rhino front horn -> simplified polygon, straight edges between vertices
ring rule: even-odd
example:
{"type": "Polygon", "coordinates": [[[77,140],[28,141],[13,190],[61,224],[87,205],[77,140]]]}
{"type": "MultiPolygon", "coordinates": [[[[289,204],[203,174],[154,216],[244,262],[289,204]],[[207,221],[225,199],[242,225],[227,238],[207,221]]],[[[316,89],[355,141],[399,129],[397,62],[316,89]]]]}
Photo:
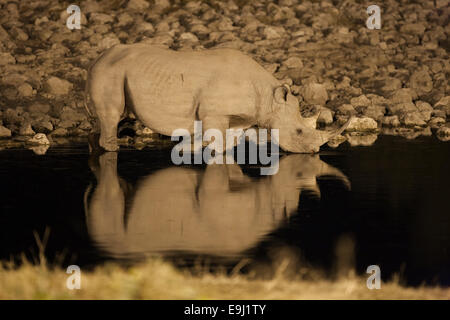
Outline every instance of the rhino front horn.
{"type": "Polygon", "coordinates": [[[343,126],[336,130],[328,132],[327,131],[325,135],[321,135],[324,137],[323,140],[323,144],[327,143],[330,139],[339,135],[347,129],[353,118],[352,116],[343,126]]]}

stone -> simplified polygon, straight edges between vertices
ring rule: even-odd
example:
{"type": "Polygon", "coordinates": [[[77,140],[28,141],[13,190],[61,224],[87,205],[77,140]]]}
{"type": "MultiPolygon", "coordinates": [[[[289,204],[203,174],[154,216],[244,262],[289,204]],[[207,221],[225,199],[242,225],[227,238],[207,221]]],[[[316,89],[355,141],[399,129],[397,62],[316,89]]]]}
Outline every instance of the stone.
{"type": "Polygon", "coordinates": [[[406,126],[410,127],[419,126],[426,126],[426,124],[424,120],[423,121],[422,116],[420,112],[416,111],[417,112],[407,113],[400,117],[400,122],[406,126]]]}
{"type": "Polygon", "coordinates": [[[33,90],[32,86],[27,83],[23,83],[17,88],[18,94],[19,92],[19,97],[29,97],[33,96],[33,90]]]}
{"type": "Polygon", "coordinates": [[[303,63],[300,57],[292,56],[293,57],[289,57],[287,60],[283,61],[282,65],[288,68],[303,68],[303,63]]]}
{"type": "Polygon", "coordinates": [[[369,146],[373,145],[376,141],[378,137],[378,135],[376,134],[346,134],[345,136],[347,139],[348,143],[352,146],[369,146]]]}
{"type": "Polygon", "coordinates": [[[0,53],[0,66],[11,65],[16,63],[16,60],[10,53],[6,52],[2,52],[4,53],[0,53]]]}
{"type": "Polygon", "coordinates": [[[363,107],[371,105],[371,101],[364,95],[360,95],[359,97],[355,97],[350,100],[351,105],[354,107],[363,107]]]}
{"type": "Polygon", "coordinates": [[[10,129],[7,128],[1,125],[0,126],[0,138],[6,138],[11,137],[12,134],[10,129]]]}
{"type": "Polygon", "coordinates": [[[55,136],[60,137],[67,136],[69,133],[67,129],[61,127],[56,129],[51,133],[51,136],[55,136]]]}
{"type": "Polygon", "coordinates": [[[44,87],[47,93],[51,94],[55,96],[61,96],[69,94],[73,87],[72,83],[66,80],[58,78],[58,77],[53,76],[46,80],[44,87]]]}
{"type": "Polygon", "coordinates": [[[440,127],[446,123],[446,120],[444,118],[438,117],[433,117],[428,123],[428,124],[431,128],[435,129],[440,127]]]}
{"type": "Polygon", "coordinates": [[[416,106],[411,102],[407,102],[409,103],[400,103],[392,105],[388,105],[387,109],[388,109],[391,114],[400,116],[408,113],[417,112],[418,110],[416,106]]]}
{"type": "Polygon", "coordinates": [[[51,108],[49,104],[39,102],[35,102],[29,106],[27,111],[33,114],[34,113],[38,113],[47,114],[50,112],[51,108]]]}
{"type": "Polygon", "coordinates": [[[442,97],[439,101],[435,103],[434,108],[435,110],[433,111],[440,110],[444,112],[445,112],[446,116],[449,117],[450,117],[450,96],[444,96],[446,97],[442,97]]]}
{"type": "Polygon", "coordinates": [[[421,114],[424,121],[429,121],[431,118],[431,114],[432,116],[433,109],[429,103],[422,101],[416,101],[415,105],[421,114]]]}
{"type": "Polygon", "coordinates": [[[400,122],[398,116],[396,115],[392,115],[394,116],[387,116],[383,117],[381,121],[383,126],[392,127],[396,127],[400,126],[400,122]]]}
{"type": "Polygon", "coordinates": [[[333,114],[331,110],[325,107],[321,107],[323,108],[320,108],[320,112],[319,116],[317,120],[317,123],[327,125],[329,125],[333,123],[333,114]]]}
{"type": "Polygon", "coordinates": [[[24,136],[34,136],[36,134],[34,130],[32,128],[31,123],[27,122],[23,124],[22,125],[19,130],[19,135],[24,136]]]}
{"type": "Polygon", "coordinates": [[[362,111],[364,112],[362,112],[364,116],[375,119],[375,120],[379,120],[383,118],[386,112],[386,108],[384,106],[372,105],[373,106],[369,106],[362,111]]]}
{"type": "Polygon", "coordinates": [[[309,83],[304,86],[302,94],[304,99],[306,103],[316,105],[325,105],[325,104],[328,100],[328,94],[326,89],[324,85],[323,84],[315,83],[309,83]]]}
{"type": "Polygon", "coordinates": [[[111,16],[107,14],[101,13],[91,13],[89,18],[89,22],[92,24],[99,25],[103,25],[105,24],[114,22],[114,18],[111,16]]]}
{"type": "Polygon", "coordinates": [[[349,132],[352,131],[359,132],[376,131],[378,127],[377,123],[374,119],[366,117],[360,117],[362,118],[354,117],[350,120],[349,126],[345,130],[349,132]]]}
{"type": "Polygon", "coordinates": [[[52,123],[44,118],[39,118],[41,119],[34,120],[31,125],[32,125],[33,130],[39,133],[50,133],[54,128],[52,123]]]}
{"type": "Polygon", "coordinates": [[[351,104],[344,104],[337,108],[337,114],[342,115],[349,116],[356,115],[357,113],[357,112],[351,104]]]}
{"type": "Polygon", "coordinates": [[[392,96],[391,98],[391,102],[395,104],[402,103],[410,103],[414,101],[412,100],[417,98],[417,95],[415,91],[409,88],[401,88],[397,90],[396,90],[392,96]]]}
{"type": "Polygon", "coordinates": [[[77,111],[71,108],[72,107],[65,106],[61,111],[59,118],[63,121],[67,121],[65,120],[76,122],[81,122],[85,120],[87,120],[87,118],[85,114],[77,111]]]}
{"type": "Polygon", "coordinates": [[[274,39],[278,39],[281,38],[282,34],[275,28],[274,27],[266,26],[264,29],[263,34],[264,38],[270,40],[274,39]]]}
{"type": "Polygon", "coordinates": [[[38,133],[29,140],[27,142],[31,144],[42,145],[50,145],[50,143],[46,135],[42,133],[38,133]]]}
{"type": "Polygon", "coordinates": [[[439,136],[448,136],[446,137],[450,136],[450,127],[448,126],[442,126],[438,129],[437,134],[439,136]]]}
{"type": "Polygon", "coordinates": [[[85,121],[82,121],[78,127],[79,129],[84,130],[90,130],[92,127],[91,123],[87,120],[83,120],[85,121]]]}
{"type": "Polygon", "coordinates": [[[413,73],[410,78],[410,87],[416,91],[419,96],[421,96],[430,92],[433,88],[433,82],[431,77],[427,71],[423,69],[422,70],[418,70],[413,73]]]}
{"type": "Polygon", "coordinates": [[[127,8],[133,10],[141,11],[142,10],[148,9],[150,5],[149,4],[147,1],[143,0],[130,0],[129,2],[128,0],[127,8]]]}
{"type": "Polygon", "coordinates": [[[332,148],[336,148],[341,144],[347,140],[346,136],[338,135],[336,136],[332,137],[327,144],[328,146],[332,148]]]}

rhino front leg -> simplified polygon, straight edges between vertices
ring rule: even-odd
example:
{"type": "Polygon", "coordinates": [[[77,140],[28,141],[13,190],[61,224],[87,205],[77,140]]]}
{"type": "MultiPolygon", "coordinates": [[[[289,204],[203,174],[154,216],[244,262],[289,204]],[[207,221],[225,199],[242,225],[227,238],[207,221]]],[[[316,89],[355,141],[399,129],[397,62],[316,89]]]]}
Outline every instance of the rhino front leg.
{"type": "Polygon", "coordinates": [[[229,121],[228,117],[223,116],[217,117],[207,117],[202,118],[203,133],[203,146],[207,147],[211,147],[217,153],[223,153],[226,149],[226,131],[229,127],[229,121]],[[221,141],[217,141],[218,138],[221,141]]]}

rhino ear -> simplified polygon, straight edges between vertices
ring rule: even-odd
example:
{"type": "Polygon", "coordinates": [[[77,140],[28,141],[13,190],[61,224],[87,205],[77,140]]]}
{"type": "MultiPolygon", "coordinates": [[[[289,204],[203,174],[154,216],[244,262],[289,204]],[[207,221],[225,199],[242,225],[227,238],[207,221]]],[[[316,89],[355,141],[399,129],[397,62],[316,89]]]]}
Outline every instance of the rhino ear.
{"type": "Polygon", "coordinates": [[[289,92],[289,88],[285,85],[283,85],[276,88],[275,87],[274,94],[274,99],[277,103],[281,104],[285,104],[287,101],[287,96],[289,92]]]}

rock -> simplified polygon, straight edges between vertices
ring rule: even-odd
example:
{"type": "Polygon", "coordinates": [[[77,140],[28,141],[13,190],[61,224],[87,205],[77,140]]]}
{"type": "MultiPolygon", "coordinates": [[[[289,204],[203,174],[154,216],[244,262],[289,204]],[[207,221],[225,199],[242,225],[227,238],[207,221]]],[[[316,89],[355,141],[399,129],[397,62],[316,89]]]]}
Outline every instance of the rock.
{"type": "Polygon", "coordinates": [[[17,90],[19,94],[19,97],[31,97],[33,94],[33,88],[28,83],[24,83],[18,87],[17,90]]]}
{"type": "Polygon", "coordinates": [[[389,105],[387,108],[391,114],[400,116],[408,113],[417,112],[418,110],[416,106],[411,102],[407,102],[409,103],[400,103],[393,105],[389,105]]]}
{"type": "Polygon", "coordinates": [[[348,116],[352,116],[357,114],[357,112],[351,104],[344,104],[337,108],[337,114],[342,115],[348,116]]]}
{"type": "Polygon", "coordinates": [[[431,128],[435,129],[440,127],[445,124],[446,120],[444,118],[438,117],[433,117],[428,123],[431,128]]]}
{"type": "Polygon", "coordinates": [[[377,120],[381,120],[385,114],[386,113],[386,109],[384,106],[372,105],[373,106],[369,106],[362,111],[364,112],[362,112],[364,116],[377,120]]]}
{"type": "Polygon", "coordinates": [[[392,96],[391,98],[391,102],[395,104],[402,103],[412,103],[413,99],[417,99],[417,95],[415,91],[409,88],[401,88],[397,90],[396,90],[392,96]]]}
{"type": "Polygon", "coordinates": [[[59,117],[61,120],[62,121],[66,121],[81,122],[87,120],[87,118],[85,114],[77,111],[67,106],[65,106],[61,111],[59,117]]]}
{"type": "Polygon", "coordinates": [[[348,139],[347,140],[351,146],[370,146],[374,144],[377,139],[378,135],[376,134],[356,134],[352,133],[354,134],[347,134],[344,136],[348,139]]]}
{"type": "Polygon", "coordinates": [[[278,39],[281,38],[282,35],[283,34],[278,31],[280,30],[273,27],[267,26],[264,29],[263,34],[264,38],[270,40],[274,39],[278,39]]]}
{"type": "Polygon", "coordinates": [[[16,60],[10,53],[6,52],[2,52],[4,53],[0,53],[0,66],[11,65],[16,63],[16,60]]]}
{"type": "Polygon", "coordinates": [[[328,94],[326,89],[324,85],[323,84],[315,83],[309,83],[304,86],[302,94],[304,99],[306,103],[316,105],[325,105],[325,104],[328,100],[328,94]]]}
{"type": "Polygon", "coordinates": [[[73,86],[69,81],[53,76],[46,80],[44,87],[47,93],[51,94],[55,96],[61,96],[69,94],[73,87],[73,86]]]}
{"type": "Polygon", "coordinates": [[[392,116],[387,116],[383,117],[382,122],[383,126],[392,127],[396,127],[400,126],[400,122],[398,116],[396,115],[392,116]]]}
{"type": "Polygon", "coordinates": [[[24,136],[34,136],[36,134],[34,130],[32,128],[31,123],[27,122],[23,124],[22,125],[19,130],[19,135],[24,136]]]}
{"type": "Polygon", "coordinates": [[[39,133],[34,136],[34,137],[27,141],[27,142],[31,144],[42,145],[50,145],[50,143],[46,135],[42,133],[39,133]]]}
{"type": "Polygon", "coordinates": [[[31,150],[37,155],[44,155],[47,151],[49,149],[49,145],[37,145],[39,146],[34,146],[26,147],[31,150]]]}
{"type": "Polygon", "coordinates": [[[0,126],[0,138],[4,138],[11,137],[12,134],[10,129],[7,128],[1,125],[0,126]]]}
{"type": "Polygon", "coordinates": [[[114,25],[117,27],[123,27],[128,26],[133,24],[134,20],[132,16],[126,12],[124,12],[117,17],[117,23],[114,25]]]}
{"type": "Polygon", "coordinates": [[[433,88],[433,82],[431,77],[427,71],[423,69],[422,70],[418,70],[413,73],[410,79],[410,87],[416,91],[419,96],[421,96],[425,94],[430,92],[433,88]]]}
{"type": "Polygon", "coordinates": [[[36,102],[34,103],[28,107],[28,112],[32,113],[38,113],[47,114],[50,112],[51,108],[49,104],[38,102],[36,102]]]}
{"type": "Polygon", "coordinates": [[[288,68],[303,68],[303,63],[300,57],[294,56],[290,57],[287,60],[283,61],[282,65],[288,68]]]}
{"type": "Polygon", "coordinates": [[[52,123],[44,118],[40,118],[38,119],[33,121],[32,124],[31,124],[34,131],[40,133],[50,133],[54,128],[52,123]]]}
{"type": "Polygon", "coordinates": [[[371,105],[371,101],[364,95],[360,95],[362,96],[352,98],[350,101],[351,105],[354,107],[363,107],[371,105]]]}
{"type": "Polygon", "coordinates": [[[72,120],[62,120],[60,123],[59,121],[58,128],[68,129],[71,128],[75,128],[77,126],[77,122],[72,120]]]}
{"type": "Polygon", "coordinates": [[[415,104],[417,108],[421,114],[424,121],[429,121],[431,118],[431,114],[432,116],[433,109],[429,103],[422,101],[417,101],[415,104]]]}
{"type": "Polygon", "coordinates": [[[406,126],[410,127],[419,126],[426,126],[426,124],[424,120],[423,121],[422,116],[420,112],[416,111],[417,112],[407,113],[400,117],[400,122],[406,126]]]}
{"type": "Polygon", "coordinates": [[[377,123],[374,119],[366,117],[360,117],[362,118],[354,117],[353,117],[350,122],[347,128],[346,127],[346,131],[350,132],[352,131],[359,132],[376,131],[378,127],[377,123]]]}
{"type": "Polygon", "coordinates": [[[111,16],[107,14],[101,13],[91,13],[89,18],[89,22],[92,24],[97,25],[105,25],[105,24],[114,22],[114,18],[111,16]]]}
{"type": "Polygon", "coordinates": [[[320,112],[319,116],[317,120],[317,123],[327,125],[329,125],[333,123],[333,114],[331,110],[325,107],[321,107],[323,108],[320,108],[320,112]]]}
{"type": "Polygon", "coordinates": [[[79,129],[84,130],[90,130],[92,127],[91,123],[87,120],[83,120],[85,121],[82,121],[78,127],[79,129]]]}
{"type": "Polygon", "coordinates": [[[336,148],[341,144],[347,140],[347,138],[341,135],[339,135],[331,138],[327,144],[328,146],[332,148],[336,148]]]}
{"type": "Polygon", "coordinates": [[[450,127],[448,126],[442,126],[438,129],[437,134],[439,136],[443,136],[447,137],[450,136],[450,127]]]}
{"type": "Polygon", "coordinates": [[[199,41],[197,37],[193,34],[189,32],[184,32],[186,33],[182,33],[179,37],[179,40],[182,41],[194,42],[198,42],[199,41]]]}
{"type": "Polygon", "coordinates": [[[416,35],[420,36],[423,35],[426,28],[426,26],[422,23],[414,22],[416,23],[408,23],[403,25],[400,29],[401,32],[404,33],[416,35]]]}
{"type": "Polygon", "coordinates": [[[141,11],[142,10],[148,9],[150,5],[149,4],[147,1],[143,0],[130,0],[129,2],[128,0],[127,8],[133,10],[141,11]]]}
{"type": "Polygon", "coordinates": [[[140,129],[136,130],[136,135],[141,136],[149,136],[154,134],[154,131],[147,127],[142,128],[144,129],[140,129]]]}
{"type": "Polygon", "coordinates": [[[69,135],[68,134],[68,130],[64,128],[61,127],[56,129],[51,133],[51,136],[61,137],[69,135]]]}
{"type": "Polygon", "coordinates": [[[402,87],[402,83],[400,79],[394,78],[386,78],[386,80],[384,80],[384,84],[381,89],[383,91],[388,93],[399,89],[402,87]]]}
{"type": "Polygon", "coordinates": [[[446,116],[449,117],[450,117],[450,96],[446,96],[442,98],[437,102],[435,103],[434,108],[441,111],[445,112],[446,116]]]}

